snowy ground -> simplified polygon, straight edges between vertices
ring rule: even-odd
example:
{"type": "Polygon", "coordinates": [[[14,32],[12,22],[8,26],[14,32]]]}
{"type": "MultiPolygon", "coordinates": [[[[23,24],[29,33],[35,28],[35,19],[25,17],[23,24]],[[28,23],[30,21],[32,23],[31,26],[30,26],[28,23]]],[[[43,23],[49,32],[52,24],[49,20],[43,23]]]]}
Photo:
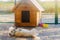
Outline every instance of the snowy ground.
{"type": "Polygon", "coordinates": [[[0,14],[0,22],[14,22],[14,14],[0,14]]]}
{"type": "MultiPolygon", "coordinates": [[[[49,24],[49,27],[48,28],[44,28],[38,27],[36,28],[39,32],[38,38],[39,36],[41,39],[42,40],[60,40],[60,24],[57,25],[53,24],[49,24]]],[[[8,34],[8,28],[14,25],[13,23],[0,23],[0,40],[33,40],[33,38],[21,38],[9,37],[8,34]]]]}

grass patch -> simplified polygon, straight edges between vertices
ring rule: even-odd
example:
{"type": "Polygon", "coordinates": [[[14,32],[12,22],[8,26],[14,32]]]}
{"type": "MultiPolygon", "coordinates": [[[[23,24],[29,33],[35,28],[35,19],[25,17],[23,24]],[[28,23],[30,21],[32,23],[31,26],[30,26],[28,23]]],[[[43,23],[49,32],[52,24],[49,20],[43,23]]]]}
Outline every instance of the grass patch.
{"type": "MultiPolygon", "coordinates": [[[[46,13],[55,13],[55,8],[56,10],[55,6],[55,2],[40,2],[37,0],[40,5],[44,8],[46,13]]],[[[57,10],[59,14],[60,12],[60,1],[58,2],[57,3],[57,10]]]]}

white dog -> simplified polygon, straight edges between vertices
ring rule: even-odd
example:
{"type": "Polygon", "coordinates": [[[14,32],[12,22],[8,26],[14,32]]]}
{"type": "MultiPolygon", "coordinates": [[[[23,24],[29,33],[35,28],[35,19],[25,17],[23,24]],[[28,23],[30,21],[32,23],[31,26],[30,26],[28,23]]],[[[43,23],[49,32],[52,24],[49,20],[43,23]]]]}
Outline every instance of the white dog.
{"type": "Polygon", "coordinates": [[[20,28],[15,29],[14,27],[10,27],[9,29],[9,33],[10,35],[21,36],[30,36],[34,37],[34,40],[35,40],[39,39],[40,40],[40,39],[41,38],[36,36],[40,33],[35,29],[34,28],[30,30],[26,29],[20,28]]]}

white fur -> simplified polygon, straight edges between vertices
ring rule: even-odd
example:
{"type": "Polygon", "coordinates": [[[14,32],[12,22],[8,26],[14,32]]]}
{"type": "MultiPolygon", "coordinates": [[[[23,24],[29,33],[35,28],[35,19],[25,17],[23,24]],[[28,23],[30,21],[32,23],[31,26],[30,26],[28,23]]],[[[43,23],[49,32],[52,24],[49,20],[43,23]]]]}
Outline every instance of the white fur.
{"type": "Polygon", "coordinates": [[[12,31],[16,28],[12,27],[10,27],[9,29],[9,33],[11,33],[11,31],[12,31]]]}
{"type": "Polygon", "coordinates": [[[16,29],[14,27],[10,27],[9,29],[9,33],[13,33],[11,32],[12,30],[13,32],[14,28],[17,33],[18,31],[20,35],[18,35],[21,36],[21,35],[24,36],[33,36],[34,38],[34,40],[40,40],[40,37],[36,36],[39,34],[37,30],[35,29],[31,29],[31,30],[19,28],[16,29]]]}
{"type": "Polygon", "coordinates": [[[35,35],[34,36],[33,40],[41,40],[41,38],[35,35]]]}
{"type": "Polygon", "coordinates": [[[39,34],[37,30],[35,29],[31,29],[31,30],[19,28],[15,30],[17,31],[15,32],[19,32],[21,35],[25,36],[29,36],[38,35],[39,34]]]}

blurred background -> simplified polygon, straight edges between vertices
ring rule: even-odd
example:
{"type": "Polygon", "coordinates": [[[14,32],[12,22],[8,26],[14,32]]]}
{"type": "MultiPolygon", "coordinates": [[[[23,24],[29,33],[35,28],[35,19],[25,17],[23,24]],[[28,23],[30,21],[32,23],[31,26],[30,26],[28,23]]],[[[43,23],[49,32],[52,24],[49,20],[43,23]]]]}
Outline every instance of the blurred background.
{"type": "MultiPolygon", "coordinates": [[[[42,17],[40,20],[40,21],[44,23],[48,23],[51,24],[49,23],[58,24],[60,23],[60,0],[35,0],[45,9],[43,10],[46,10],[41,13],[42,17]]],[[[14,12],[13,14],[12,9],[17,2],[21,0],[0,0],[0,22],[14,22],[14,12]]]]}

